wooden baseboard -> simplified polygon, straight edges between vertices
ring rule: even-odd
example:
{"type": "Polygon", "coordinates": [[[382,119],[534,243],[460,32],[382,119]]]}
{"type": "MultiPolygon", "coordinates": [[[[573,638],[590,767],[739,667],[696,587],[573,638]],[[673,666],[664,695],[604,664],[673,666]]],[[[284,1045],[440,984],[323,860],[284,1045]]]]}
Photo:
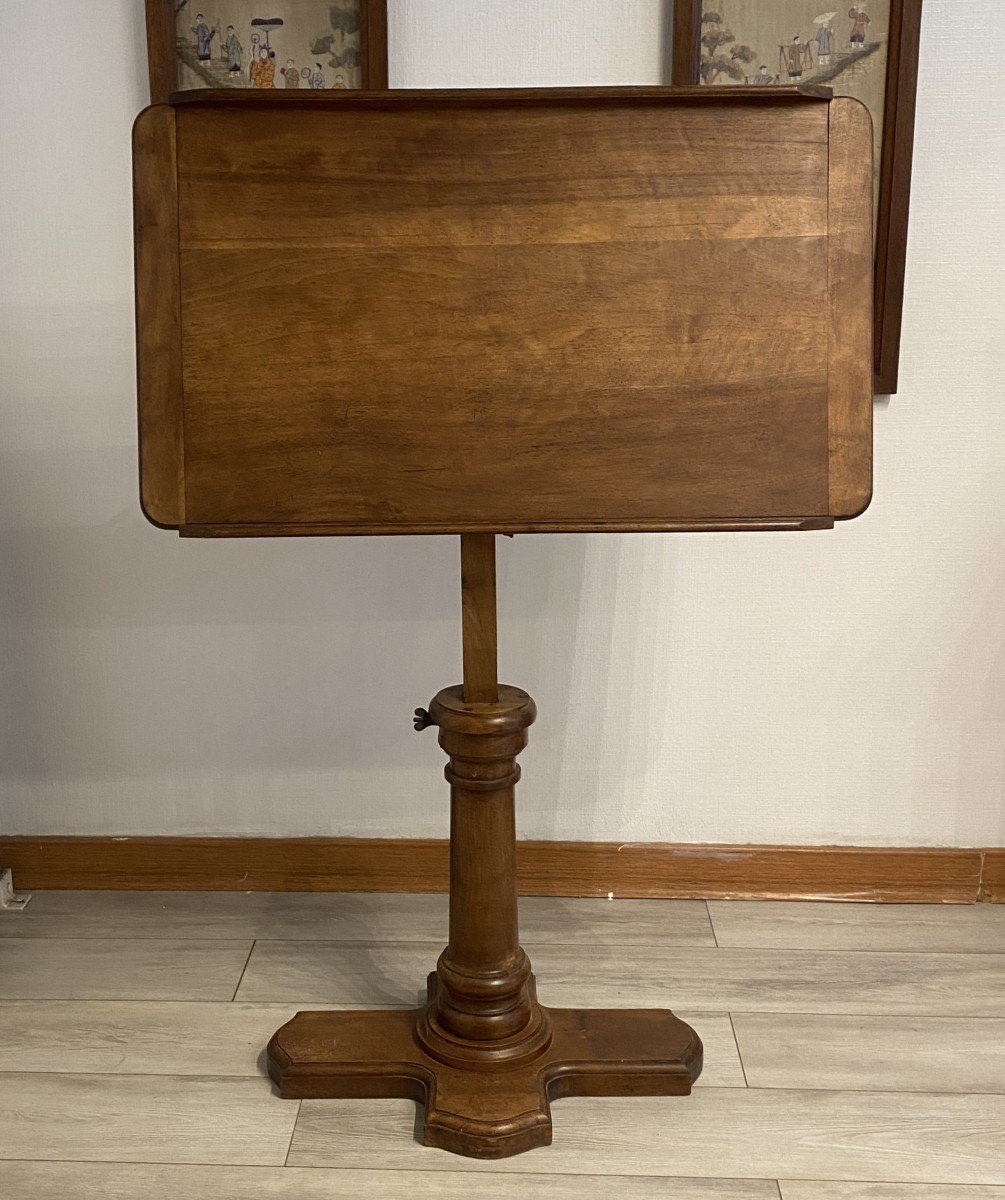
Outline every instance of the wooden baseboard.
{"type": "MultiPolygon", "coordinates": [[[[522,895],[724,899],[782,899],[893,902],[973,903],[979,900],[1005,902],[1005,849],[829,847],[522,841],[518,844],[518,877],[522,895]]],[[[447,887],[447,842],[438,840],[319,838],[296,839],[226,838],[0,837],[0,863],[11,866],[21,889],[439,892],[447,887]]]]}
{"type": "Polygon", "coordinates": [[[980,900],[993,903],[1005,903],[1005,848],[989,848],[983,851],[981,891],[979,896],[980,900]]]}

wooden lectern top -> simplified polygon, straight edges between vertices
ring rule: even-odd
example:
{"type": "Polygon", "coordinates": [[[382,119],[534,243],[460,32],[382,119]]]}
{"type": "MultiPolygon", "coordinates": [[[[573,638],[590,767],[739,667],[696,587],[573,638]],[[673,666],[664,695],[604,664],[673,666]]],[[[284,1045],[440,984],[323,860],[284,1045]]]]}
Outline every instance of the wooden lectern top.
{"type": "Polygon", "coordinates": [[[786,528],[820,528],[863,511],[871,493],[871,126],[867,111],[855,101],[788,89],[602,89],[522,92],[196,93],[196,100],[146,109],[134,130],[136,260],[142,500],[149,519],[193,536],[786,528]]]}

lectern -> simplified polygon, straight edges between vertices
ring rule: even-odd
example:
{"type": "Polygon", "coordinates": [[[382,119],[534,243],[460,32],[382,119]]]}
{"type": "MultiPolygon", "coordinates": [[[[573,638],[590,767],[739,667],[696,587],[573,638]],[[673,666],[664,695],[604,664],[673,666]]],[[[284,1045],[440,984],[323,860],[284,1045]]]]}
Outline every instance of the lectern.
{"type": "Polygon", "coordinates": [[[425,1106],[424,1141],[470,1157],[504,1157],[551,1141],[550,1100],[567,1095],[687,1094],[702,1065],[699,1037],[670,1012],[544,1008],[517,932],[514,790],[535,704],[523,690],[497,683],[494,536],[507,532],[822,530],[865,509],[871,492],[871,127],[865,108],[822,91],[607,89],[561,91],[346,93],[198,93],[143,112],[134,133],[141,496],[149,520],[195,537],[440,533],[460,535],[464,679],[415,713],[416,727],[437,726],[451,792],[450,934],[419,1011],[299,1012],[269,1043],[269,1069],[283,1097],[412,1097],[425,1106]]]}

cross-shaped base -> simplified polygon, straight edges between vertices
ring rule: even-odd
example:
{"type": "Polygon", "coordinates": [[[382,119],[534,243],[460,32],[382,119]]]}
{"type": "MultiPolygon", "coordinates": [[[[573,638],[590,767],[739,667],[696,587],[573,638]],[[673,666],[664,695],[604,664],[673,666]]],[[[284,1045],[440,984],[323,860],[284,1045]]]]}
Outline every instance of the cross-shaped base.
{"type": "MultiPolygon", "coordinates": [[[[702,1044],[693,1030],[667,1010],[548,1009],[553,1038],[533,1061],[514,1067],[459,1069],[442,1064],[424,1051],[415,1036],[419,1010],[300,1012],[274,1035],[268,1049],[269,1072],[285,1098],[410,1098],[425,1106],[422,1142],[463,1155],[487,1159],[502,1158],[552,1143],[551,1100],[567,1096],[687,1095],[702,1066],[702,1044]]],[[[430,1001],[437,982],[434,974],[430,979],[430,1001]]]]}

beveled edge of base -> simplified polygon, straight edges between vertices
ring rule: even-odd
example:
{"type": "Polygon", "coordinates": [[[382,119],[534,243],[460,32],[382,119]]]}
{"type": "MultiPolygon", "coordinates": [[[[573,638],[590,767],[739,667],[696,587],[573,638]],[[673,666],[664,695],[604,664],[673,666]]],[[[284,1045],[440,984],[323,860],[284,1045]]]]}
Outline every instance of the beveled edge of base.
{"type": "MultiPolygon", "coordinates": [[[[297,1014],[274,1034],[268,1045],[268,1072],[284,1099],[359,1098],[409,1098],[423,1105],[422,1144],[464,1156],[482,1159],[501,1159],[552,1143],[551,1101],[573,1095],[596,1096],[688,1095],[703,1066],[703,1046],[695,1030],[667,1009],[545,1009],[558,1036],[535,1072],[525,1064],[513,1069],[527,1080],[526,1109],[490,1121],[440,1106],[437,1079],[441,1071],[475,1079],[477,1089],[490,1088],[506,1071],[457,1071],[430,1058],[415,1040],[408,1045],[408,1057],[365,1058],[340,1064],[326,1059],[295,1059],[283,1046],[283,1034],[302,1020],[372,1017],[375,1023],[398,1028],[415,1024],[421,1009],[309,1011],[297,1014]],[[583,1034],[584,1025],[600,1032],[608,1021],[615,1025],[621,1017],[640,1026],[653,1023],[653,1035],[639,1040],[656,1051],[652,1057],[609,1057],[591,1053],[589,1035],[579,1055],[562,1048],[565,1033],[583,1034]],[[660,1042],[658,1026],[682,1041],[668,1057],[657,1057],[660,1042]]],[[[400,1056],[405,1048],[400,1042],[393,1052],[400,1056]]]]}
{"type": "Polygon", "coordinates": [[[494,1160],[514,1156],[529,1150],[550,1145],[553,1139],[553,1124],[547,1099],[542,1096],[542,1106],[519,1114],[506,1121],[496,1122],[481,1121],[461,1114],[432,1108],[424,1114],[422,1130],[422,1144],[466,1157],[494,1160]]]}

